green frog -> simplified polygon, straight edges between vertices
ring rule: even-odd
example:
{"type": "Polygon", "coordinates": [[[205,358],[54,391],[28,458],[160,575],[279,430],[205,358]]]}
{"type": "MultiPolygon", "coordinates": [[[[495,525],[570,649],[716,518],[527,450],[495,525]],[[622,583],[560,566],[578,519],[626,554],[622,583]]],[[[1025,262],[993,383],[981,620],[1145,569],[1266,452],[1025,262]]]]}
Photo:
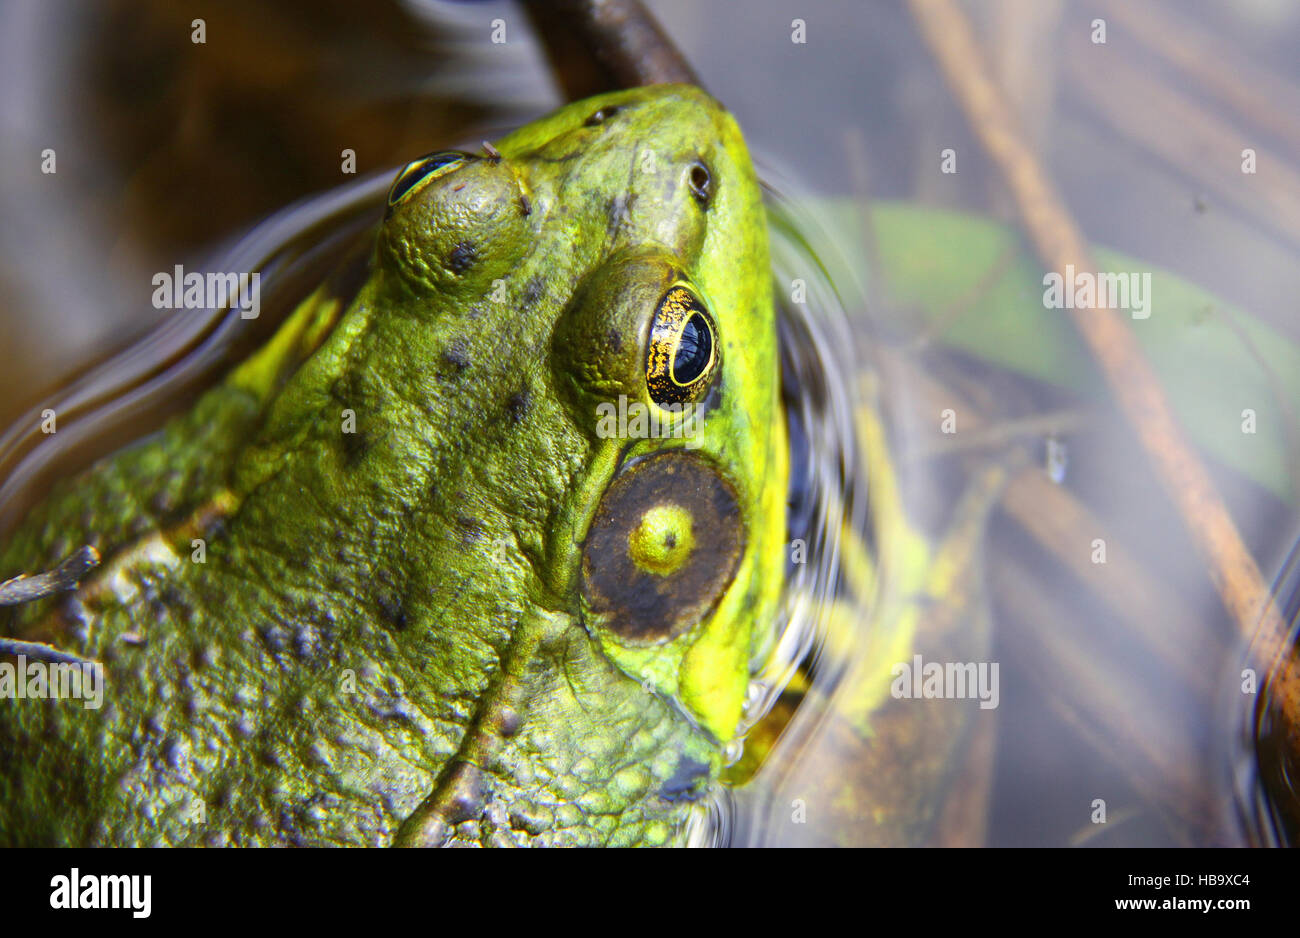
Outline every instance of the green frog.
{"type": "Polygon", "coordinates": [[[84,544],[103,558],[73,591],[18,607],[0,633],[103,665],[104,701],[98,710],[68,700],[0,699],[0,837],[6,844],[319,845],[671,844],[684,842],[705,811],[741,721],[753,663],[764,659],[784,575],[787,464],[766,231],[759,185],[734,118],[698,88],[670,85],[613,93],[566,106],[475,153],[443,151],[409,163],[392,182],[364,284],[346,303],[323,289],[301,304],[267,344],[161,430],[60,484],[0,549],[0,577],[47,567],[84,544]]]}

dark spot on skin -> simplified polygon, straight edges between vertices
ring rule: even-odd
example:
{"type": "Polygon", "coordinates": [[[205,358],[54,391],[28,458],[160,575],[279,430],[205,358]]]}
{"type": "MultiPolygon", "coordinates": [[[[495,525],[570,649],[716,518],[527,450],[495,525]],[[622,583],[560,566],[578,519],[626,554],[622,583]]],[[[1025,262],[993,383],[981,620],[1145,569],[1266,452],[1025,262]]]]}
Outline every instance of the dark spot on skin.
{"type": "Polygon", "coordinates": [[[345,457],[346,468],[354,468],[364,457],[370,448],[371,442],[367,433],[363,432],[341,433],[341,443],[345,457]]]}
{"type": "Polygon", "coordinates": [[[455,246],[448,256],[447,263],[448,268],[457,274],[461,274],[470,268],[477,258],[477,250],[474,244],[468,241],[462,241],[455,246]]]}
{"type": "Polygon", "coordinates": [[[184,764],[186,752],[179,739],[173,736],[164,741],[164,757],[169,767],[174,770],[178,769],[184,764]]]}
{"type": "Polygon", "coordinates": [[[520,194],[519,201],[522,215],[525,217],[530,216],[532,211],[530,199],[525,195],[520,194]]]}
{"type": "Polygon", "coordinates": [[[531,398],[528,389],[523,388],[511,395],[507,403],[507,409],[511,422],[516,425],[523,421],[528,412],[531,405],[531,398]]]}
{"type": "Polygon", "coordinates": [[[276,829],[279,836],[286,842],[296,847],[302,846],[305,842],[297,821],[290,810],[286,807],[281,807],[278,812],[276,829]]]}
{"type": "Polygon", "coordinates": [[[364,398],[361,375],[353,371],[349,371],[334,380],[330,386],[331,397],[343,408],[356,408],[358,401],[364,398]]]}
{"type": "Polygon", "coordinates": [[[503,706],[494,714],[494,722],[497,734],[504,738],[512,737],[520,730],[522,719],[518,711],[508,706],[503,706]]]}
{"type": "Polygon", "coordinates": [[[470,367],[471,361],[462,344],[458,342],[442,352],[442,361],[453,376],[461,374],[470,367]]]}
{"type": "Polygon", "coordinates": [[[454,825],[477,818],[484,807],[484,782],[481,770],[469,763],[458,761],[451,766],[439,788],[438,799],[438,815],[446,822],[454,825]]]}
{"type": "Polygon", "coordinates": [[[675,533],[669,533],[665,538],[665,546],[669,549],[675,548],[677,541],[675,533]]]}
{"type": "Polygon", "coordinates": [[[630,214],[636,196],[621,194],[610,200],[607,207],[607,231],[611,234],[615,234],[630,214]]]}
{"type": "Polygon", "coordinates": [[[661,787],[660,794],[666,801],[694,800],[699,794],[697,787],[700,780],[707,775],[709,768],[707,763],[697,761],[688,756],[682,755],[672,775],[661,787]]]}
{"type": "Polygon", "coordinates": [[[274,656],[279,657],[286,649],[289,636],[285,630],[278,623],[269,625],[262,625],[257,628],[257,635],[265,649],[274,656]]]}
{"type": "Polygon", "coordinates": [[[163,584],[160,594],[162,598],[177,616],[189,616],[191,612],[191,605],[188,598],[172,583],[163,584]]]}
{"type": "Polygon", "coordinates": [[[478,519],[466,516],[458,516],[455,522],[460,530],[461,543],[472,544],[482,540],[484,533],[484,527],[478,519]]]}
{"type": "Polygon", "coordinates": [[[616,353],[621,352],[623,345],[623,340],[622,335],[618,330],[611,328],[606,333],[606,341],[612,351],[616,353]]]}
{"type": "Polygon", "coordinates": [[[525,306],[530,306],[536,302],[543,294],[545,287],[543,279],[539,276],[535,276],[529,280],[525,287],[523,298],[523,302],[525,306]]]}
{"type": "Polygon", "coordinates": [[[401,632],[405,630],[409,621],[403,598],[399,593],[385,593],[376,598],[381,616],[385,624],[395,631],[401,632]]]}

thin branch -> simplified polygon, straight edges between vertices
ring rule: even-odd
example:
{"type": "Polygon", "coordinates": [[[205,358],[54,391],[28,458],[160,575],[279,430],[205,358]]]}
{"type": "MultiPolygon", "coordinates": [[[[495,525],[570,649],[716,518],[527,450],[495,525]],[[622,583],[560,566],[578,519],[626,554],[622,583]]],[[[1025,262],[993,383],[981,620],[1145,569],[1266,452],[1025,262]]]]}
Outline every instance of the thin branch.
{"type": "Polygon", "coordinates": [[[63,591],[75,588],[83,576],[99,564],[100,558],[94,547],[86,545],[73,552],[54,569],[35,575],[19,575],[0,584],[0,605],[14,605],[30,602],[63,591]]]}

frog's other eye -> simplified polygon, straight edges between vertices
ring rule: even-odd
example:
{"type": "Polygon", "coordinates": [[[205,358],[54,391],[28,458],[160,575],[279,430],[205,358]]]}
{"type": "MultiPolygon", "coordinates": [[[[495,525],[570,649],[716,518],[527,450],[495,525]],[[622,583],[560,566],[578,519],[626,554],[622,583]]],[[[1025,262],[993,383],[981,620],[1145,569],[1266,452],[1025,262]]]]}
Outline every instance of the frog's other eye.
{"type": "Polygon", "coordinates": [[[703,162],[697,161],[690,166],[687,175],[687,182],[692,195],[702,206],[707,206],[711,198],[713,190],[713,182],[710,170],[703,162]]]}
{"type": "Polygon", "coordinates": [[[442,151],[422,157],[409,163],[401,170],[390,188],[387,204],[389,215],[398,206],[413,196],[429,183],[454,171],[476,157],[472,154],[456,151],[442,151]]]}
{"type": "Polygon", "coordinates": [[[621,110],[621,107],[610,105],[601,108],[592,113],[584,122],[584,126],[589,127],[593,127],[602,124],[621,110]]]}
{"type": "Polygon", "coordinates": [[[707,390],[718,367],[718,347],[715,327],[704,303],[690,287],[679,283],[670,287],[660,300],[652,323],[646,362],[646,382],[651,399],[658,405],[680,404],[699,400],[707,390]]]}

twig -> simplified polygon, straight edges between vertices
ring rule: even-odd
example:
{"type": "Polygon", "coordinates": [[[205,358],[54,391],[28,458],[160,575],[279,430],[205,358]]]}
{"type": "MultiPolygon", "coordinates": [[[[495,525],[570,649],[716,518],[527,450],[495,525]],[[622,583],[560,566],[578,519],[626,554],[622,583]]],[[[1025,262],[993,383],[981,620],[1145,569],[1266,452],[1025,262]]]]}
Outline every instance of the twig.
{"type": "Polygon", "coordinates": [[[606,90],[664,83],[699,84],[698,78],[684,57],[639,0],[527,0],[526,9],[544,39],[547,51],[570,98],[575,99],[606,90]],[[578,56],[595,61],[596,70],[576,60],[578,56]]]}
{"type": "Polygon", "coordinates": [[[94,659],[90,659],[73,653],[64,651],[46,643],[0,638],[0,654],[25,657],[32,660],[56,664],[79,664],[94,663],[94,659]]]}
{"type": "Polygon", "coordinates": [[[75,588],[82,577],[99,564],[99,555],[93,546],[86,545],[73,552],[52,570],[33,575],[19,575],[0,584],[0,605],[14,605],[29,602],[66,590],[75,588]]]}

